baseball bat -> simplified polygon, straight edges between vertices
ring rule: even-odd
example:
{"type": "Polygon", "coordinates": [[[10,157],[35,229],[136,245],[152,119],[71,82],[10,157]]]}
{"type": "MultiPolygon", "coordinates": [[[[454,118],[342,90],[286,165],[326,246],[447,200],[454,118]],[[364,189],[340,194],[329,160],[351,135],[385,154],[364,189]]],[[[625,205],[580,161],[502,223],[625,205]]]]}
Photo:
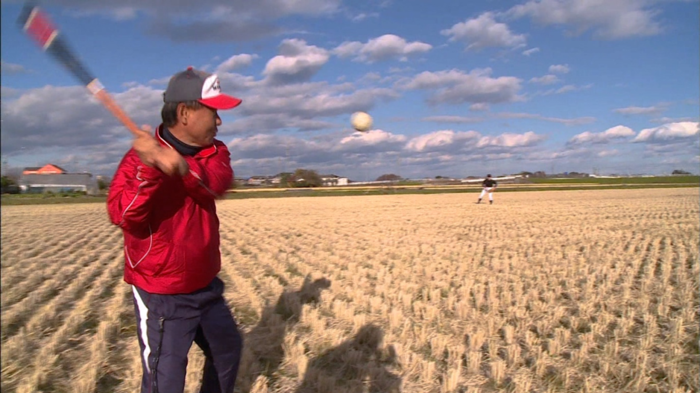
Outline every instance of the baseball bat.
{"type": "Polygon", "coordinates": [[[96,98],[120,121],[129,129],[135,137],[143,136],[146,132],[140,129],[114,100],[97,78],[93,76],[74,53],[63,36],[51,21],[47,14],[38,7],[31,4],[26,4],[21,12],[18,22],[24,30],[42,49],[67,68],[69,72],[81,82],[88,90],[96,98]]]}

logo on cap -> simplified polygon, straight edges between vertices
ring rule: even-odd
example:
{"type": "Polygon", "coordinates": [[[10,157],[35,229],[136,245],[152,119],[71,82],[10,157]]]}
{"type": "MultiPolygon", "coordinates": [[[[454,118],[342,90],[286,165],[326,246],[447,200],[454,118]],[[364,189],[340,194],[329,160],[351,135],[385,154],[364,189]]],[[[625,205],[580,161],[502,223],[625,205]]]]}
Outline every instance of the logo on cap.
{"type": "Polygon", "coordinates": [[[202,98],[210,98],[218,96],[221,92],[221,88],[219,78],[215,75],[211,75],[207,77],[203,84],[202,94],[202,98]]]}

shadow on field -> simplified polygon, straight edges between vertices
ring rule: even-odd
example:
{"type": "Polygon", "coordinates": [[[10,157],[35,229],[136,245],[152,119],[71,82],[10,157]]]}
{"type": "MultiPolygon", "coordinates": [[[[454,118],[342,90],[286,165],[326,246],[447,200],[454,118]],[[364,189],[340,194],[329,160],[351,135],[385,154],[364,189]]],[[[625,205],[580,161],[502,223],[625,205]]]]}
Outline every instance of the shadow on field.
{"type": "Polygon", "coordinates": [[[351,393],[367,391],[371,393],[399,393],[401,389],[401,379],[387,368],[397,363],[395,349],[391,346],[384,350],[380,349],[384,334],[380,328],[372,324],[367,324],[361,328],[354,337],[310,360],[302,383],[295,393],[342,392],[351,393]]]}
{"type": "Polygon", "coordinates": [[[319,302],[322,291],[330,287],[331,281],[325,278],[312,281],[308,275],[298,291],[289,292],[285,290],[280,296],[276,304],[265,307],[259,322],[244,338],[244,352],[239,372],[239,379],[237,383],[240,387],[241,391],[246,393],[251,391],[252,385],[259,376],[263,375],[270,380],[278,369],[285,355],[283,345],[286,332],[300,321],[304,304],[315,304],[319,302]]]}

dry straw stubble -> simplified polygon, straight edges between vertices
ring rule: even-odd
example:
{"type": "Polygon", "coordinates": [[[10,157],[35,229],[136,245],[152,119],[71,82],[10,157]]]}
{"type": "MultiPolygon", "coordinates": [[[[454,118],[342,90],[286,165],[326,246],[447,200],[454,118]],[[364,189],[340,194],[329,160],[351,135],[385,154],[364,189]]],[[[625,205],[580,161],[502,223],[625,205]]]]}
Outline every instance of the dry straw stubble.
{"type": "MultiPolygon", "coordinates": [[[[247,337],[238,390],[247,392],[378,391],[388,392],[541,391],[698,391],[699,358],[698,353],[698,235],[698,189],[645,190],[536,192],[499,194],[495,205],[474,205],[472,195],[461,194],[232,200],[219,202],[223,263],[221,276],[227,285],[226,297],[247,337]]],[[[140,369],[129,290],[120,279],[122,262],[120,232],[108,223],[103,205],[58,205],[50,206],[10,206],[2,208],[2,391],[35,391],[128,392],[139,386],[140,369]]],[[[201,352],[193,347],[186,391],[197,392],[201,352]]]]}

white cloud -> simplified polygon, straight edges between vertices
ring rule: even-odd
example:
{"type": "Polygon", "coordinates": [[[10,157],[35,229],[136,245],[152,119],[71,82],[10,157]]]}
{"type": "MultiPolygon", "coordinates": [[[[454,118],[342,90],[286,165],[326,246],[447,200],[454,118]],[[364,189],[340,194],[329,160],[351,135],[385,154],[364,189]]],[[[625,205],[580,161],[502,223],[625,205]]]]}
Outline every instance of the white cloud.
{"type": "Polygon", "coordinates": [[[236,73],[229,73],[226,72],[218,74],[221,84],[222,92],[236,95],[236,94],[256,88],[261,88],[268,85],[269,80],[264,79],[262,80],[256,80],[254,76],[249,76],[236,73]]]}
{"type": "Polygon", "coordinates": [[[535,77],[531,78],[529,82],[532,83],[543,85],[548,85],[558,83],[561,81],[557,76],[552,74],[548,74],[541,77],[535,77]]]}
{"type": "Polygon", "coordinates": [[[486,12],[475,18],[471,19],[455,24],[449,29],[442,30],[441,34],[450,37],[449,41],[457,41],[465,43],[467,50],[477,50],[492,47],[520,47],[526,45],[526,37],[522,34],[513,34],[507,24],[496,22],[494,18],[494,14],[490,12],[486,12]]]}
{"type": "Polygon", "coordinates": [[[535,47],[535,48],[528,49],[522,52],[522,54],[529,57],[531,55],[535,53],[541,52],[539,47],[535,47]]]}
{"type": "Polygon", "coordinates": [[[224,121],[223,125],[219,127],[219,133],[220,137],[232,134],[238,135],[243,134],[249,134],[252,132],[263,134],[273,133],[280,130],[313,131],[332,129],[338,125],[327,121],[313,119],[306,116],[279,113],[275,114],[265,113],[263,114],[255,114],[243,117],[237,117],[233,122],[224,121]]]}
{"type": "MultiPolygon", "coordinates": [[[[128,130],[110,115],[108,111],[94,100],[82,86],[61,87],[45,86],[45,87],[23,91],[16,99],[2,100],[3,137],[2,150],[3,154],[29,153],[62,149],[88,151],[105,149],[111,151],[123,141],[131,139],[128,130]]],[[[138,86],[113,95],[116,101],[137,124],[157,124],[162,103],[162,92],[143,86],[138,86]]]]}
{"type": "Polygon", "coordinates": [[[433,92],[428,100],[431,104],[444,103],[460,104],[462,103],[493,104],[518,101],[523,98],[517,94],[521,88],[521,82],[520,78],[503,76],[495,78],[491,77],[492,70],[488,68],[472,70],[469,74],[457,69],[435,72],[425,71],[408,80],[399,83],[400,88],[411,90],[429,90],[433,92]]]}
{"type": "Polygon", "coordinates": [[[590,30],[595,37],[607,39],[621,39],[625,38],[655,35],[660,33],[662,29],[656,18],[658,10],[650,8],[650,1],[629,0],[531,0],[526,3],[514,6],[505,15],[516,18],[529,17],[537,23],[545,26],[554,25],[560,25],[570,27],[570,33],[578,35],[590,30]]]}
{"type": "Polygon", "coordinates": [[[28,70],[23,66],[19,64],[11,63],[5,61],[0,59],[0,70],[2,74],[7,75],[12,75],[28,73],[28,70]]]}
{"type": "Polygon", "coordinates": [[[478,117],[453,116],[452,116],[447,115],[445,116],[433,116],[425,117],[420,120],[428,122],[447,123],[460,123],[464,124],[469,123],[476,123],[484,121],[484,118],[478,117]]]}
{"type": "Polygon", "coordinates": [[[571,85],[566,85],[555,91],[556,94],[560,94],[572,91],[576,91],[577,89],[578,88],[574,85],[573,85],[569,84],[571,85]]]}
{"type": "MultiPolygon", "coordinates": [[[[236,109],[239,113],[248,116],[264,114],[278,116],[283,124],[288,118],[311,119],[346,114],[348,115],[356,111],[370,111],[378,102],[392,100],[398,98],[398,94],[394,90],[383,88],[374,88],[358,89],[350,83],[331,85],[325,82],[309,82],[289,85],[254,84],[245,94],[239,94],[245,103],[236,109]]],[[[255,124],[250,125],[255,129],[255,124]]]]}
{"type": "Polygon", "coordinates": [[[525,119],[538,120],[566,125],[567,126],[575,126],[594,123],[597,119],[593,117],[583,117],[566,119],[566,118],[549,117],[530,113],[508,112],[497,112],[495,113],[486,114],[481,117],[471,117],[448,115],[423,117],[422,121],[428,121],[442,123],[460,123],[464,124],[469,123],[476,123],[484,121],[488,119],[525,119]]]}
{"type": "Polygon", "coordinates": [[[232,56],[218,66],[215,73],[228,72],[245,67],[251,65],[253,60],[258,58],[258,55],[254,54],[238,54],[232,56]]]}
{"type": "Polygon", "coordinates": [[[596,121],[596,118],[592,117],[583,117],[568,119],[552,117],[543,116],[538,114],[524,113],[501,112],[499,113],[495,113],[494,115],[499,118],[512,119],[530,119],[539,120],[556,123],[562,124],[568,126],[574,126],[592,123],[596,121]]]}
{"type": "Polygon", "coordinates": [[[471,104],[469,108],[470,111],[485,111],[489,110],[489,105],[485,103],[474,103],[476,104],[471,104]]]}
{"type": "Polygon", "coordinates": [[[613,112],[620,114],[627,115],[657,115],[664,111],[666,107],[658,106],[644,107],[630,106],[630,107],[614,109],[613,112]]]}
{"type": "Polygon", "coordinates": [[[603,157],[616,156],[619,154],[619,150],[615,149],[611,149],[613,150],[603,150],[597,153],[598,158],[599,157],[603,157]]]}
{"type": "Polygon", "coordinates": [[[359,79],[359,81],[368,82],[376,82],[382,79],[381,75],[379,73],[375,72],[368,72],[359,79]]]}
{"type": "Polygon", "coordinates": [[[552,89],[536,94],[546,95],[559,94],[590,89],[594,85],[590,84],[579,86],[573,84],[569,84],[557,89],[552,89]]]}
{"type": "Polygon", "coordinates": [[[404,175],[415,173],[443,173],[445,169],[460,174],[464,162],[471,162],[494,161],[517,157],[530,150],[535,143],[544,138],[533,133],[517,134],[508,134],[486,137],[475,131],[465,131],[442,130],[409,138],[404,135],[376,129],[366,133],[339,132],[308,139],[285,135],[257,135],[232,139],[228,145],[236,154],[232,164],[238,173],[258,174],[279,172],[284,168],[309,167],[321,172],[336,172],[340,175],[352,176],[364,171],[377,170],[371,177],[390,171],[404,175]]]}
{"type": "MultiPolygon", "coordinates": [[[[167,86],[171,78],[171,76],[167,76],[169,77],[158,78],[149,80],[148,84],[150,85],[154,85],[167,86]]],[[[138,85],[138,83],[136,82],[129,82],[123,87],[134,87],[138,85]]]]}
{"type": "Polygon", "coordinates": [[[693,121],[697,119],[697,117],[693,118],[694,117],[661,117],[659,118],[654,118],[650,120],[650,122],[655,123],[671,123],[684,122],[688,122],[693,121]]]}
{"type": "Polygon", "coordinates": [[[470,140],[476,140],[480,137],[479,133],[474,131],[462,132],[457,132],[450,130],[441,130],[418,136],[411,139],[406,145],[406,149],[411,151],[418,152],[429,150],[434,150],[450,146],[456,143],[463,142],[470,140]]]}
{"type": "Polygon", "coordinates": [[[570,67],[567,65],[552,65],[548,68],[550,73],[559,74],[566,74],[570,72],[570,67]]]}
{"type": "Polygon", "coordinates": [[[659,157],[665,157],[663,162],[667,162],[670,160],[678,161],[687,160],[694,155],[700,150],[700,142],[696,139],[679,139],[674,142],[670,141],[662,143],[645,143],[645,158],[649,158],[650,156],[659,157]]]}
{"type": "Polygon", "coordinates": [[[692,138],[697,137],[700,133],[699,127],[700,123],[696,122],[678,122],[676,123],[670,123],[657,127],[645,129],[641,130],[637,136],[633,141],[636,142],[662,143],[674,141],[681,139],[692,138]]]}
{"type": "Polygon", "coordinates": [[[406,141],[406,137],[403,135],[396,135],[382,130],[376,129],[368,132],[356,132],[348,136],[344,137],[340,140],[338,145],[334,146],[333,151],[350,151],[365,148],[369,146],[374,146],[386,144],[401,144],[406,141]]]}
{"type": "Polygon", "coordinates": [[[105,16],[117,21],[124,21],[133,19],[137,17],[138,13],[138,9],[134,7],[123,7],[117,6],[115,7],[111,7],[107,9],[89,10],[84,10],[68,11],[69,14],[75,17],[90,17],[96,15],[105,16]]]}
{"type": "Polygon", "coordinates": [[[408,43],[404,38],[391,34],[387,34],[382,36],[368,40],[368,42],[364,44],[358,41],[344,42],[331,51],[339,57],[344,58],[352,57],[354,61],[369,63],[391,59],[405,60],[410,56],[427,52],[432,49],[432,45],[418,41],[408,43]]]}
{"type": "Polygon", "coordinates": [[[500,147],[517,147],[530,146],[544,140],[545,136],[537,134],[531,131],[521,134],[505,133],[498,136],[484,136],[478,140],[477,147],[497,146],[500,147]]]}
{"type": "Polygon", "coordinates": [[[261,159],[277,157],[285,157],[286,160],[290,157],[297,157],[313,151],[323,149],[317,142],[305,140],[297,137],[282,135],[272,135],[259,134],[251,136],[235,138],[226,144],[231,150],[236,152],[236,159],[261,159]]]}
{"type": "MultiPolygon", "coordinates": [[[[397,114],[433,123],[429,131],[491,119],[531,119],[527,121],[494,121],[493,124],[510,123],[506,131],[522,128],[522,124],[537,126],[531,120],[555,123],[564,126],[586,124],[596,120],[590,117],[565,118],[555,111],[541,115],[525,113],[503,113],[487,112],[492,105],[519,101],[526,82],[497,70],[448,70],[423,65],[389,71],[388,66],[378,73],[347,73],[345,83],[336,82],[331,75],[329,82],[318,82],[319,77],[329,78],[325,71],[335,46],[312,41],[307,37],[307,42],[300,40],[285,40],[290,52],[280,49],[277,63],[268,57],[254,61],[255,55],[235,55],[230,52],[215,61],[204,55],[212,70],[219,70],[223,89],[244,99],[244,104],[225,117],[220,135],[229,138],[259,134],[257,158],[245,157],[241,159],[276,161],[286,153],[275,156],[270,148],[284,139],[263,137],[278,133],[296,133],[297,146],[307,152],[298,157],[297,163],[324,163],[317,170],[334,166],[349,167],[364,165],[370,161],[379,165],[398,162],[396,155],[389,159],[389,155],[400,152],[402,160],[428,163],[421,171],[428,174],[441,163],[451,163],[458,167],[475,157],[498,159],[524,157],[525,153],[550,149],[542,144],[535,146],[513,142],[512,134],[479,134],[477,138],[459,139],[459,130],[435,134],[421,140],[413,140],[418,130],[430,127],[429,123],[414,124],[396,121],[388,114],[380,129],[366,134],[353,134],[348,128],[349,114],[357,110],[374,111],[381,102],[395,100],[400,94],[423,95],[432,103],[453,103],[452,112],[436,107],[420,113],[397,114]],[[388,89],[378,89],[378,83],[394,71],[395,85],[380,84],[388,89]],[[238,70],[247,64],[254,65],[240,74],[238,70]],[[408,140],[413,141],[411,147],[423,150],[407,150],[408,140]],[[371,82],[374,88],[365,88],[371,82]]],[[[63,148],[73,153],[99,147],[128,148],[129,135],[103,108],[87,98],[83,88],[64,92],[18,90],[2,87],[4,126],[12,119],[16,125],[29,126],[25,139],[10,140],[3,152],[20,144],[44,149],[63,148]],[[37,100],[31,105],[19,106],[12,103],[16,97],[37,100]],[[74,101],[73,93],[80,93],[83,98],[74,101]],[[54,147],[55,139],[46,136],[51,133],[59,140],[54,147]],[[106,133],[94,133],[95,128],[106,133]]],[[[153,86],[143,86],[148,79],[123,85],[117,98],[139,122],[154,124],[158,121],[163,89],[169,77],[153,80],[153,86]]],[[[568,59],[560,57],[540,65],[538,76],[548,73],[557,78],[566,79],[561,67],[568,59]]],[[[527,87],[534,90],[559,89],[563,84],[543,87],[532,85],[527,87]]],[[[647,127],[681,121],[663,117],[660,124],[649,123],[647,127]]],[[[629,154],[632,149],[623,144],[620,154],[629,154]]],[[[410,36],[414,40],[429,42],[426,36],[410,36]]],[[[359,39],[363,48],[369,43],[367,36],[359,39]]],[[[585,88],[570,84],[563,91],[585,88]]],[[[409,63],[389,63],[403,67],[409,63]]],[[[629,160],[642,160],[632,154],[629,160]]],[[[599,153],[591,148],[591,157],[599,153]]],[[[634,146],[635,152],[643,150],[638,146],[634,146]]],[[[655,133],[650,141],[660,137],[655,133]]]]}
{"type": "Polygon", "coordinates": [[[267,77],[270,84],[286,84],[307,81],[311,79],[329,59],[329,55],[327,50],[312,45],[308,45],[304,40],[296,39],[285,39],[281,44],[279,49],[280,55],[274,57],[267,62],[263,74],[267,77]]]}
{"type": "Polygon", "coordinates": [[[575,135],[566,143],[570,145],[587,144],[597,144],[608,143],[614,140],[634,136],[635,132],[628,127],[620,125],[610,128],[605,131],[598,133],[588,132],[588,131],[575,135]]]}
{"type": "MultiPolygon", "coordinates": [[[[162,90],[140,85],[115,94],[114,95],[115,100],[119,103],[126,113],[139,124],[147,123],[153,126],[158,124],[161,120],[160,113],[163,103],[162,90]]],[[[109,113],[105,110],[100,114],[105,115],[109,113]]]]}
{"type": "Polygon", "coordinates": [[[409,67],[390,67],[388,72],[391,74],[398,74],[405,73],[413,71],[413,68],[409,67]]]}
{"type": "MultiPolygon", "coordinates": [[[[287,168],[311,168],[321,172],[329,172],[352,177],[359,175],[363,178],[375,178],[381,174],[392,172],[405,176],[433,176],[437,174],[455,176],[492,172],[494,170],[505,173],[514,173],[522,169],[536,170],[541,163],[546,170],[553,163],[565,170],[589,171],[591,159],[598,158],[597,164],[604,172],[609,158],[630,153],[622,149],[599,149],[586,145],[569,146],[559,151],[546,148],[541,143],[546,137],[532,132],[520,134],[506,133],[498,135],[483,135],[475,131],[441,130],[411,137],[384,130],[374,130],[368,133],[357,133],[346,130],[305,139],[296,136],[280,135],[253,136],[235,139],[228,145],[236,152],[233,164],[239,174],[255,174],[276,173],[287,168]],[[498,162],[506,159],[513,161],[512,166],[498,162]],[[466,162],[470,163],[466,174],[463,167],[466,162]]],[[[651,165],[656,165],[662,159],[679,154],[677,146],[669,144],[647,145],[649,154],[660,157],[651,165]]],[[[687,161],[697,156],[697,146],[687,151],[687,161]]],[[[629,155],[630,160],[642,158],[629,155]]]]}
{"type": "Polygon", "coordinates": [[[4,86],[0,86],[0,97],[3,99],[15,98],[19,96],[21,94],[21,90],[4,86]]]}
{"type": "Polygon", "coordinates": [[[397,154],[403,147],[407,138],[403,135],[390,133],[379,129],[364,133],[354,132],[343,132],[310,139],[303,139],[297,136],[283,135],[257,135],[235,138],[227,144],[231,150],[236,152],[233,163],[233,167],[250,174],[257,173],[265,173],[265,167],[272,167],[269,172],[288,170],[301,167],[312,168],[321,172],[341,171],[340,175],[348,175],[348,162],[354,163],[351,169],[356,170],[362,166],[367,166],[372,160],[378,168],[387,164],[383,160],[394,161],[397,154]]]}
{"type": "Polygon", "coordinates": [[[360,22],[365,20],[369,18],[377,18],[379,17],[379,13],[374,12],[376,13],[360,13],[351,17],[352,22],[360,22]]]}
{"type": "Polygon", "coordinates": [[[580,147],[578,146],[573,148],[569,147],[560,151],[534,151],[524,156],[524,159],[532,163],[543,162],[547,164],[552,164],[554,160],[563,160],[569,165],[582,159],[589,159],[592,154],[592,150],[587,147],[580,147]]]}
{"type": "Polygon", "coordinates": [[[120,0],[105,0],[90,2],[75,0],[56,0],[51,3],[55,6],[66,6],[74,16],[106,15],[118,20],[132,19],[140,15],[151,19],[146,25],[148,32],[169,38],[174,41],[244,41],[272,35],[282,30],[276,23],[280,19],[293,16],[319,17],[333,14],[339,11],[343,0],[262,0],[258,1],[238,0],[208,0],[205,7],[199,3],[178,0],[165,2],[158,0],[129,1],[127,6],[120,0]]]}

